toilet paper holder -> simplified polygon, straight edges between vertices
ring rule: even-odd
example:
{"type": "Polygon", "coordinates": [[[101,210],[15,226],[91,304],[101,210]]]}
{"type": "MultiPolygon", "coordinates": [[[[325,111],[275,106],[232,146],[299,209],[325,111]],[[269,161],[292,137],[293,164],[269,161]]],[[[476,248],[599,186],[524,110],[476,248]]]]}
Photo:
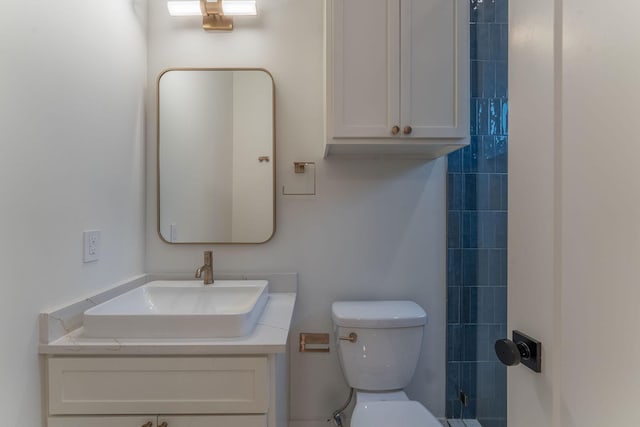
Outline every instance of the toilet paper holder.
{"type": "Polygon", "coordinates": [[[299,338],[299,352],[314,352],[316,353],[321,352],[326,353],[330,351],[329,342],[330,342],[329,333],[300,333],[299,338]]]}

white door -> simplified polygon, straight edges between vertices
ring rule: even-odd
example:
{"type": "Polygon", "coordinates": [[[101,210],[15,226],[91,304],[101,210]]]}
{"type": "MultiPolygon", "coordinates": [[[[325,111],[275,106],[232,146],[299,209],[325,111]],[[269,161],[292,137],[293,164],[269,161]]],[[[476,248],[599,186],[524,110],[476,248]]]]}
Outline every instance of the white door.
{"type": "Polygon", "coordinates": [[[594,427],[639,425],[640,367],[635,358],[640,351],[638,336],[640,321],[640,98],[640,31],[637,20],[640,15],[640,3],[635,0],[598,1],[594,0],[509,1],[510,13],[509,89],[510,93],[509,202],[509,330],[518,329],[543,341],[543,373],[537,374],[522,366],[508,368],[508,427],[594,427]]]}

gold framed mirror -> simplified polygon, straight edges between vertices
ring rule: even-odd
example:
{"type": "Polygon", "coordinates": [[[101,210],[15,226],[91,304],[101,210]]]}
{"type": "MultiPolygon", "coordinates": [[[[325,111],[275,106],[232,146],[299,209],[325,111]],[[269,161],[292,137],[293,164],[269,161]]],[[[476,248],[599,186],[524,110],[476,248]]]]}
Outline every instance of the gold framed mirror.
{"type": "Polygon", "coordinates": [[[158,234],[163,241],[173,244],[252,244],[265,243],[271,239],[275,231],[275,87],[271,74],[265,69],[193,68],[172,68],[162,72],[157,79],[157,210],[158,234]]]}

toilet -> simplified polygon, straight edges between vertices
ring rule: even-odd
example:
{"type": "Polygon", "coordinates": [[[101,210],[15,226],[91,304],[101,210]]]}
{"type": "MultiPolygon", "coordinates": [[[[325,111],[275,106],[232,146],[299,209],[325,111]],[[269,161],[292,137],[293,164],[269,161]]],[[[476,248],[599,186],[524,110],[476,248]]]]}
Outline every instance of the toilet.
{"type": "Polygon", "coordinates": [[[425,310],[413,301],[339,301],[332,304],[332,316],[340,361],[346,381],[355,391],[356,403],[351,420],[351,427],[387,427],[391,426],[414,427],[442,427],[441,423],[419,402],[409,400],[403,389],[411,380],[419,358],[426,316],[425,310]]]}

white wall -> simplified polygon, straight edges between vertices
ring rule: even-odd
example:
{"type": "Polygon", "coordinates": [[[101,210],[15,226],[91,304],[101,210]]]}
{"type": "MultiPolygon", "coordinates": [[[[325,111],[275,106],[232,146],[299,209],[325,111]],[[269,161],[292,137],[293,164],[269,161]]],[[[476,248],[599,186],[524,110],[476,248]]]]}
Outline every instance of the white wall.
{"type": "MultiPolygon", "coordinates": [[[[412,298],[425,307],[429,316],[421,362],[409,393],[426,404],[438,416],[444,416],[445,361],[445,160],[426,163],[407,160],[323,160],[323,0],[271,0],[260,2],[260,17],[236,18],[236,29],[230,33],[206,33],[201,30],[198,18],[169,18],[164,2],[151,2],[149,6],[149,82],[154,82],[161,69],[178,66],[232,67],[264,67],[273,74],[276,86],[277,202],[277,225],[275,237],[265,245],[214,247],[214,269],[229,271],[295,271],[299,273],[299,295],[291,338],[291,415],[296,427],[323,425],[331,412],[343,403],[348,391],[342,377],[335,349],[329,354],[302,354],[297,352],[298,332],[327,332],[331,330],[330,303],[338,299],[412,298]],[[281,196],[281,187],[294,178],[293,161],[317,161],[318,194],[314,197],[281,196]]],[[[148,110],[147,269],[151,272],[192,272],[202,261],[203,245],[173,246],[161,242],[156,233],[155,202],[155,117],[153,109],[148,110]]],[[[154,94],[149,93],[148,102],[153,106],[154,94]]]]}
{"type": "Polygon", "coordinates": [[[144,94],[146,82],[145,47],[146,3],[138,0],[73,0],[53,5],[42,0],[31,1],[6,0],[0,15],[0,180],[0,286],[2,290],[0,301],[0,343],[0,410],[4,425],[34,427],[41,425],[40,376],[38,361],[38,313],[109,287],[115,282],[144,272],[144,94]],[[82,231],[92,228],[102,229],[101,259],[97,263],[82,264],[82,231]]]}

